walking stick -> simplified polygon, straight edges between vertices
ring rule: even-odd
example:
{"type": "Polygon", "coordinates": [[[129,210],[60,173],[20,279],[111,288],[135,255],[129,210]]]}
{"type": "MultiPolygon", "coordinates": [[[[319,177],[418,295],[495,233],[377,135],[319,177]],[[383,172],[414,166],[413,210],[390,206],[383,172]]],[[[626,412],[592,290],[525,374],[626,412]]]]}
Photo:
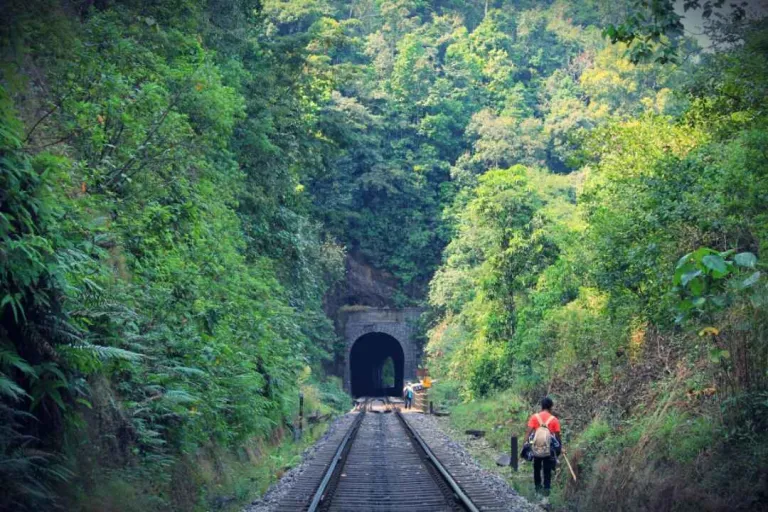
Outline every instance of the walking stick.
{"type": "Polygon", "coordinates": [[[577,482],[577,478],[573,469],[565,453],[562,453],[563,456],[566,462],[572,476],[575,482],[577,482]]]}

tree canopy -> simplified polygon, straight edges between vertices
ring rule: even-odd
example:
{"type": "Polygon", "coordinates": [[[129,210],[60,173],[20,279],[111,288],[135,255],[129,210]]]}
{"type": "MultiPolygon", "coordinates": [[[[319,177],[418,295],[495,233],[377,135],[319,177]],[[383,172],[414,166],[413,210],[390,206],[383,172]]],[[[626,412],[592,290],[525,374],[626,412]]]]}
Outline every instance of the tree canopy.
{"type": "Polygon", "coordinates": [[[712,48],[704,50],[686,34],[683,16],[671,1],[385,0],[159,0],[9,0],[0,15],[0,471],[0,508],[23,510],[59,505],[75,510],[108,509],[97,489],[132,489],[120,510],[199,509],[215,490],[189,487],[197,456],[243,451],[263,466],[265,445],[288,437],[301,389],[319,410],[340,411],[348,404],[333,373],[343,355],[326,299],[344,278],[344,259],[356,258],[398,283],[390,306],[421,305],[430,309],[425,357],[447,402],[478,402],[505,392],[529,405],[548,392],[571,412],[565,436],[584,450],[585,484],[562,498],[585,509],[638,508],[666,483],[613,463],[622,458],[683,475],[682,464],[697,460],[703,479],[681,478],[680,492],[747,509],[760,501],[760,489],[722,475],[764,473],[768,445],[757,440],[768,419],[764,253],[768,234],[766,136],[766,20],[750,6],[688,1],[682,7],[701,12],[712,48]],[[732,462],[726,454],[743,441],[755,445],[755,457],[732,462]],[[640,445],[658,448],[656,462],[640,463],[640,445]],[[663,443],[676,428],[688,439],[682,447],[663,443]],[[90,439],[99,456],[88,454],[83,439],[90,439]],[[603,475],[604,465],[622,467],[603,475]]]}

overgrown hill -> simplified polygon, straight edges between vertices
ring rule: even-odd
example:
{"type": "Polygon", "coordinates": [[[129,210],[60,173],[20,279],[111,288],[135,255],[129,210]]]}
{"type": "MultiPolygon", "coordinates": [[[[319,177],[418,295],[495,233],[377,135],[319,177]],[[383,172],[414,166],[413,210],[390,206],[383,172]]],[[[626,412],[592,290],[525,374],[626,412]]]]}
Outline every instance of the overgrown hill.
{"type": "Polygon", "coordinates": [[[0,508],[14,511],[58,504],[67,509],[102,510],[196,509],[212,506],[228,480],[227,454],[246,453],[266,470],[266,477],[235,490],[245,498],[275,475],[267,444],[281,439],[293,420],[301,386],[312,408],[345,407],[338,380],[326,382],[320,364],[333,356],[336,335],[321,306],[325,290],[342,277],[343,249],[323,234],[301,185],[312,171],[318,144],[311,118],[317,96],[303,71],[305,38],[270,38],[256,2],[4,2],[2,33],[4,63],[0,106],[2,169],[0,176],[0,392],[2,396],[2,486],[0,508]]]}
{"type": "Polygon", "coordinates": [[[340,346],[325,311],[347,302],[430,303],[432,323],[427,352],[446,399],[473,408],[499,393],[517,405],[498,413],[510,427],[546,391],[566,413],[567,442],[579,444],[584,484],[568,488],[560,504],[588,509],[645,507],[651,496],[672,496],[679,505],[749,508],[764,499],[766,384],[764,244],[766,239],[765,22],[736,8],[722,16],[715,2],[686,2],[705,14],[714,51],[703,52],[684,33],[670,2],[535,1],[129,0],[8,0],[0,13],[0,166],[0,384],[2,508],[18,510],[58,504],[74,510],[208,509],[246,498],[277,475],[289,454],[269,455],[290,430],[300,389],[313,409],[340,410],[347,404],[336,379],[324,375],[340,346]],[[380,291],[354,281],[356,269],[380,279],[380,291]],[[754,457],[728,455],[746,443],[754,457]]]}
{"type": "MultiPolygon", "coordinates": [[[[525,420],[542,396],[551,395],[565,424],[566,445],[581,477],[577,485],[562,471],[555,506],[585,510],[764,510],[768,491],[768,445],[764,439],[767,417],[766,281],[763,272],[766,241],[766,70],[766,19],[712,16],[708,33],[719,46],[712,52],[687,54],[682,42],[677,48],[678,63],[667,60],[672,40],[652,45],[657,18],[640,8],[645,17],[632,19],[606,32],[634,43],[626,53],[614,46],[579,56],[582,64],[564,91],[550,81],[551,103],[569,123],[565,153],[573,170],[568,174],[548,162],[526,162],[513,157],[488,165],[453,204],[454,233],[430,287],[430,302],[437,314],[427,350],[432,370],[441,381],[443,401],[458,403],[454,420],[461,428],[486,428],[499,451],[507,450],[509,428],[522,434],[525,420]]],[[[527,479],[518,483],[524,492],[531,487],[527,479]]],[[[468,158],[485,150],[477,146],[468,158]]]]}

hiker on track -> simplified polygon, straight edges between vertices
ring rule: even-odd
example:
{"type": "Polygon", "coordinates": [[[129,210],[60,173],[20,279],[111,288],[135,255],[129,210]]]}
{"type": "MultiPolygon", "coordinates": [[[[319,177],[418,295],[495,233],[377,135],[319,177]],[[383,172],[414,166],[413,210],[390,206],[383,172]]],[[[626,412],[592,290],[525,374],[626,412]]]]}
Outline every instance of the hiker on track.
{"type": "Polygon", "coordinates": [[[528,428],[525,439],[529,445],[533,457],[534,469],[534,482],[537,493],[543,494],[546,499],[550,492],[552,475],[557,463],[557,458],[562,450],[561,426],[558,418],[552,414],[553,400],[548,397],[541,399],[541,411],[531,416],[527,424],[528,428]],[[543,487],[542,484],[542,469],[543,471],[543,487]]]}
{"type": "Polygon", "coordinates": [[[409,409],[411,408],[414,395],[414,391],[413,390],[412,385],[409,381],[404,390],[404,394],[403,394],[405,401],[405,409],[409,409]]]}

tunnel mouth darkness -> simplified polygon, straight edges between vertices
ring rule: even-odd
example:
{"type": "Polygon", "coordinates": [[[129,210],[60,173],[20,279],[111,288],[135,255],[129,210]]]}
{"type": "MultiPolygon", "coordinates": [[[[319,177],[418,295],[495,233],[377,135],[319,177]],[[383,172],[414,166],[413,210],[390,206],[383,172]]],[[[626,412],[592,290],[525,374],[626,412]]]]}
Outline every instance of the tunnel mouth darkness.
{"type": "Polygon", "coordinates": [[[351,381],[351,393],[354,397],[369,396],[400,396],[402,391],[404,375],[404,353],[401,345],[397,339],[385,333],[374,332],[363,335],[356,340],[351,349],[349,358],[351,381]],[[386,368],[391,364],[394,368],[394,382],[391,377],[391,369],[386,368]]]}

